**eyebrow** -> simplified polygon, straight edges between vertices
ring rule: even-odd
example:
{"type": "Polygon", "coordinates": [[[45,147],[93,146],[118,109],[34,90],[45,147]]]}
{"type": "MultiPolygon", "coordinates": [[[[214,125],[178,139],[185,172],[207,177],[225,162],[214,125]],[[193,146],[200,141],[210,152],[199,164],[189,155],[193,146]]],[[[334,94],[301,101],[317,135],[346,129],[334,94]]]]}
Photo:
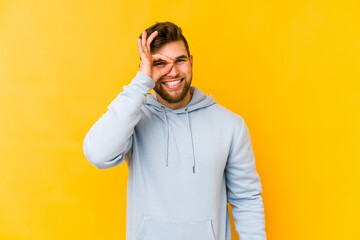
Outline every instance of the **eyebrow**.
{"type": "Polygon", "coordinates": [[[187,60],[187,56],[186,55],[182,55],[177,57],[174,59],[179,59],[186,58],[187,60]]]}

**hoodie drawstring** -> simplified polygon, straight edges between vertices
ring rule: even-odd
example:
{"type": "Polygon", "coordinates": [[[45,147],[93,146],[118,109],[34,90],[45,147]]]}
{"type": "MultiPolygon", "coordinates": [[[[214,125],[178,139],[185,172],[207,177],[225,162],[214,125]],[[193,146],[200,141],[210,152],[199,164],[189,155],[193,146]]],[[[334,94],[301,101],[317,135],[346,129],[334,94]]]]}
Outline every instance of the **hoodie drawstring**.
{"type": "Polygon", "coordinates": [[[168,151],[169,143],[169,128],[166,114],[165,109],[163,106],[161,106],[164,116],[166,127],[166,139],[167,137],[166,142],[166,168],[168,165],[168,155],[169,149],[168,151]]]}
{"type": "Polygon", "coordinates": [[[193,161],[193,172],[195,175],[195,156],[194,149],[193,140],[191,128],[189,116],[188,112],[188,108],[185,109],[185,110],[187,117],[188,123],[188,127],[191,140],[192,151],[193,161]]]}
{"type": "MultiPolygon", "coordinates": [[[[169,127],[167,117],[164,106],[161,106],[165,121],[166,129],[166,166],[168,166],[168,162],[169,146],[169,127]]],[[[189,116],[188,109],[187,107],[185,110],[187,116],[188,126],[191,143],[192,150],[193,166],[193,172],[195,175],[195,157],[193,140],[192,133],[189,116]]]]}

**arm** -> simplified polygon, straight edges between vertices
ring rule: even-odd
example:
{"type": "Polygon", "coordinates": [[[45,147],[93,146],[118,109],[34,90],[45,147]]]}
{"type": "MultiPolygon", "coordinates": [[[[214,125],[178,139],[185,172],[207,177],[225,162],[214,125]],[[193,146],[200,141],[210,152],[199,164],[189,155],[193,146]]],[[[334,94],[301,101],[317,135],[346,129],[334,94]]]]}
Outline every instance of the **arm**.
{"type": "Polygon", "coordinates": [[[146,95],[155,85],[154,81],[148,76],[139,71],[138,71],[136,76],[128,86],[124,86],[122,91],[111,103],[108,107],[108,111],[94,124],[86,135],[83,144],[83,149],[86,157],[96,168],[103,169],[114,167],[118,165],[124,161],[125,154],[132,148],[132,136],[135,126],[139,121],[141,117],[141,107],[144,103],[146,99],[146,95]]]}
{"type": "Polygon", "coordinates": [[[227,198],[232,207],[232,215],[235,221],[235,227],[241,240],[266,240],[264,213],[263,201],[261,196],[262,190],[261,182],[256,170],[254,154],[252,148],[249,131],[243,119],[239,130],[235,131],[232,146],[225,170],[227,189],[227,198]]]}
{"type": "Polygon", "coordinates": [[[153,69],[153,62],[160,60],[171,63],[171,59],[160,54],[152,55],[150,51],[150,45],[152,41],[157,35],[157,31],[153,32],[147,39],[147,33],[143,30],[142,37],[137,40],[139,54],[141,59],[139,66],[139,70],[136,76],[128,86],[124,86],[123,90],[111,103],[108,107],[108,111],[93,125],[85,137],[83,145],[83,150],[86,157],[94,166],[100,169],[104,169],[114,167],[123,162],[126,154],[131,150],[132,146],[134,128],[141,118],[141,108],[146,100],[146,94],[154,87],[156,82],[164,75],[170,71],[172,64],[168,64],[161,69],[153,69]]]}

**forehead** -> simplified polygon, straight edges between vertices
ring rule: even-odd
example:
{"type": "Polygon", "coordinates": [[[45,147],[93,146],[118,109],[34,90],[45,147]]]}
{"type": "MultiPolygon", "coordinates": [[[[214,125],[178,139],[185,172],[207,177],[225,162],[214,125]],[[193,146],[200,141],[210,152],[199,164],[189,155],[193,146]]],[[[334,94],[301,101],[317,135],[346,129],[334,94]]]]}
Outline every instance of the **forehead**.
{"type": "Polygon", "coordinates": [[[151,54],[162,54],[169,57],[174,59],[179,56],[183,55],[187,56],[187,52],[185,46],[185,45],[182,40],[180,40],[176,41],[167,43],[161,47],[161,48],[156,51],[155,51],[151,54]]]}

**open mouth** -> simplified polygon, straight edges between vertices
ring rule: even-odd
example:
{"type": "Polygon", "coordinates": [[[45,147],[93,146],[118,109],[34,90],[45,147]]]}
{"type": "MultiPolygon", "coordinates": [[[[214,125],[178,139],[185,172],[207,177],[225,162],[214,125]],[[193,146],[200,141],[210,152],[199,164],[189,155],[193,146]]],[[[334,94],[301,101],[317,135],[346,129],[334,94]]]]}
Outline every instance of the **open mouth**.
{"type": "Polygon", "coordinates": [[[164,85],[168,88],[173,89],[177,88],[182,85],[182,83],[184,79],[183,77],[182,79],[178,80],[163,82],[161,83],[164,85]]]}

